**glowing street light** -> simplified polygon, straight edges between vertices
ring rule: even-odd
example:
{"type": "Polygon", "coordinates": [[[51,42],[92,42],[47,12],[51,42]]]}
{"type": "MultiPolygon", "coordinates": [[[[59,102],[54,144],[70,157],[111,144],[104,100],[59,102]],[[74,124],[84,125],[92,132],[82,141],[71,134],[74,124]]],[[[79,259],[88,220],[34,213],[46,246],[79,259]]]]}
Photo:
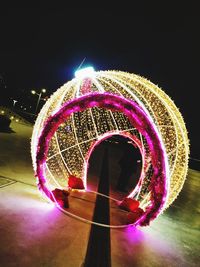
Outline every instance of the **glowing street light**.
{"type": "Polygon", "coordinates": [[[41,98],[42,93],[45,93],[46,91],[46,89],[41,89],[40,93],[38,93],[34,90],[31,90],[31,92],[34,96],[35,94],[38,95],[38,98],[35,111],[35,116],[37,113],[38,106],[41,98]]]}

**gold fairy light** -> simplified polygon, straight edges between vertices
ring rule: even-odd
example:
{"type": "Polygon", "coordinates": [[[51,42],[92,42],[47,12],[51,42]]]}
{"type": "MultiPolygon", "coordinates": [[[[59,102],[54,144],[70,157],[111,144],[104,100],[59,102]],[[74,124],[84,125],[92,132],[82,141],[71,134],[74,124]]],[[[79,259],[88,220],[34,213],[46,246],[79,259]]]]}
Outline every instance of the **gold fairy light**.
{"type": "MultiPolygon", "coordinates": [[[[99,92],[108,92],[135,101],[151,118],[163,142],[167,160],[169,172],[169,189],[167,201],[165,207],[166,208],[171,204],[180,192],[185,180],[188,166],[189,142],[186,127],[182,115],[170,97],[160,88],[145,78],[138,75],[120,71],[101,71],[95,72],[92,69],[86,80],[83,72],[75,78],[62,86],[50,97],[43,107],[38,116],[34,128],[31,143],[31,151],[34,170],[36,170],[36,156],[37,142],[45,123],[48,117],[56,113],[64,103],[88,93],[99,92]],[[90,82],[90,92],[84,91],[84,83],[90,82]]],[[[46,164],[46,176],[49,187],[53,190],[55,188],[66,188],[68,175],[72,174],[81,178],[86,162],[86,158],[91,145],[102,136],[110,132],[118,134],[129,133],[140,141],[145,154],[143,165],[145,172],[145,176],[141,188],[134,191],[133,197],[141,200],[145,208],[149,200],[149,191],[148,187],[151,176],[151,163],[148,146],[145,139],[138,130],[133,128],[127,117],[121,112],[113,112],[104,108],[92,107],[80,112],[75,112],[64,122],[59,127],[50,142],[46,164]],[[149,164],[145,163],[149,159],[149,164]]]]}

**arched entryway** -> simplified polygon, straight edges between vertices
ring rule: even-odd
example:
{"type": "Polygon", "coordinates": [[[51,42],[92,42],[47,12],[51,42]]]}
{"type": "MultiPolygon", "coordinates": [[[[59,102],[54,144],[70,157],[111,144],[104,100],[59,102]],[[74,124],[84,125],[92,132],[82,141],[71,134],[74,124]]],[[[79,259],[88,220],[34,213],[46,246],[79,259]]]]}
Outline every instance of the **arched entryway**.
{"type": "MultiPolygon", "coordinates": [[[[109,179],[104,182],[108,183],[109,191],[109,196],[119,199],[123,198],[131,193],[139,182],[142,166],[142,156],[139,148],[136,143],[125,135],[113,134],[113,135],[103,140],[95,146],[91,153],[88,161],[87,182],[87,186],[89,190],[98,191],[99,179],[106,179],[106,177],[101,176],[102,168],[105,168],[102,163],[103,163],[103,158],[105,155],[105,150],[107,150],[107,155],[109,179]]],[[[100,192],[106,195],[107,190],[105,190],[106,192],[100,192]]]]}

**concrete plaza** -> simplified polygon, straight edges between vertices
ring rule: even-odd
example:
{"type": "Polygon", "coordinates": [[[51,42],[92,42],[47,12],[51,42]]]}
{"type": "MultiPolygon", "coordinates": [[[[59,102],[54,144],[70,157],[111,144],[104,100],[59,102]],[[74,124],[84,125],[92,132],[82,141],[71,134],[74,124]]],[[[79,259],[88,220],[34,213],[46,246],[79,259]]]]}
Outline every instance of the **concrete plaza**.
{"type": "MultiPolygon", "coordinates": [[[[92,225],[68,216],[55,207],[44,200],[37,188],[31,162],[30,149],[30,139],[33,128],[29,125],[12,122],[11,126],[13,133],[0,132],[0,266],[5,267],[77,267],[84,266],[92,225]]],[[[191,267],[199,266],[200,260],[200,200],[199,196],[200,186],[200,172],[189,169],[188,176],[181,193],[169,209],[147,227],[136,228],[130,227],[119,229],[110,229],[110,243],[109,252],[111,263],[107,266],[120,267],[146,266],[159,267],[191,267]]],[[[70,212],[87,219],[92,220],[96,196],[83,194],[78,196],[74,193],[70,200],[70,212]]],[[[100,173],[102,157],[101,150],[96,155],[99,164],[92,166],[88,179],[92,183],[100,173]]],[[[115,224],[122,216],[116,210],[114,204],[110,202],[110,216],[115,224]]],[[[114,161],[110,161],[110,175],[115,175],[118,171],[114,165],[114,161]]],[[[113,147],[108,151],[110,160],[118,154],[113,147]]]]}

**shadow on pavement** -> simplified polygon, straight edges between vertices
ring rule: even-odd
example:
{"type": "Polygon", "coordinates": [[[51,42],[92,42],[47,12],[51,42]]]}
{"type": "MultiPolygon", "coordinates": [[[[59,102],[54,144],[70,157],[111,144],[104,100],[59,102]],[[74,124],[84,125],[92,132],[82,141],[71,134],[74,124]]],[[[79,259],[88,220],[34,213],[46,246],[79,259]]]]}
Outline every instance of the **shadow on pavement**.
{"type": "Polygon", "coordinates": [[[5,133],[16,133],[12,128],[8,127],[5,128],[1,127],[0,128],[0,132],[5,133]]]}

